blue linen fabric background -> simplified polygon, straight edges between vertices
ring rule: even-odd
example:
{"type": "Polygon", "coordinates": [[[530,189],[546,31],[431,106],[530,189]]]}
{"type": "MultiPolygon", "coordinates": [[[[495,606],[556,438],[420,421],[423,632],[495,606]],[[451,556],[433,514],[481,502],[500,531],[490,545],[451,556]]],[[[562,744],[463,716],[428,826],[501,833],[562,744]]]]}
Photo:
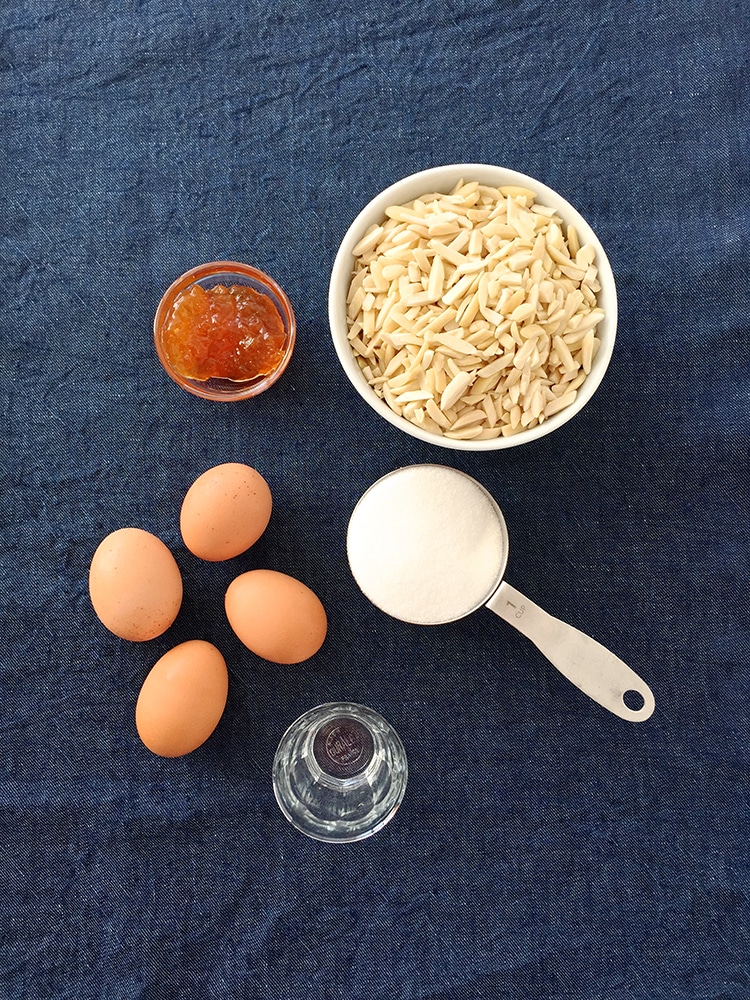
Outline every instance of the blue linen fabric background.
{"type": "Polygon", "coordinates": [[[186,0],[6,0],[0,13],[2,364],[1,698],[0,998],[350,1000],[746,1000],[750,995],[750,766],[748,710],[748,343],[750,332],[748,140],[750,16],[743,0],[668,3],[346,0],[208,5],[186,0]],[[525,448],[473,455],[426,445],[391,428],[362,405],[336,362],[327,324],[327,284],[336,249],[354,215],[384,186],[417,169],[450,162],[498,162],[559,189],[596,229],[615,270],[620,308],[617,347],[605,381],[587,408],[563,429],[525,448]],[[549,611],[603,641],[651,683],[657,712],[643,726],[622,722],[579,693],[521,636],[484,610],[452,625],[423,629],[387,619],[361,596],[347,568],[346,521],[363,489],[393,467],[436,460],[474,474],[498,499],[510,528],[509,581],[549,611]],[[212,404],[193,397],[167,379],[153,352],[151,321],[162,291],[187,268],[214,259],[240,259],[270,272],[288,292],[300,322],[292,365],[274,389],[246,404],[212,404]],[[408,750],[411,777],[403,807],[382,833],[362,843],[333,847],[301,837],[277,810],[270,781],[272,755],[285,728],[309,706],[343,698],[370,704],[394,723],[408,750]],[[173,549],[185,579],[185,604],[170,631],[147,644],[121,642],[98,623],[87,595],[88,562],[102,537],[125,524],[153,530],[173,549]],[[212,640],[228,659],[231,686],[225,716],[207,744],[180,760],[158,759],[138,741],[133,706],[149,668],[168,648],[190,637],[212,640]],[[223,612],[223,591],[237,573],[259,565],[292,573],[318,592],[331,618],[326,645],[306,664],[280,668],[253,656],[231,633],[223,612]],[[202,470],[224,461],[249,462],[267,478],[275,497],[271,525],[252,551],[226,564],[202,564],[183,548],[177,523],[183,493],[202,470]]]}

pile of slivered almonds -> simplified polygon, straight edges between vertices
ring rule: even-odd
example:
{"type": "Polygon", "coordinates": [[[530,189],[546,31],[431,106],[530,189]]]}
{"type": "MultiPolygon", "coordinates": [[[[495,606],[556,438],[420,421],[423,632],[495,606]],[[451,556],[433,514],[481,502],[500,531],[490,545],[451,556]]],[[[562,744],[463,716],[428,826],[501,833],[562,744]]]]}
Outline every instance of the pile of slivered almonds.
{"type": "Polygon", "coordinates": [[[595,331],[605,314],[597,304],[598,282],[594,247],[580,244],[574,226],[565,226],[552,209],[536,203],[534,192],[518,187],[494,188],[463,180],[448,194],[430,193],[406,205],[387,208],[383,222],[370,228],[354,249],[355,266],[347,301],[350,344],[366,380],[393,411],[426,430],[459,440],[499,438],[536,426],[571,404],[588,374],[600,343],[595,331]]]}

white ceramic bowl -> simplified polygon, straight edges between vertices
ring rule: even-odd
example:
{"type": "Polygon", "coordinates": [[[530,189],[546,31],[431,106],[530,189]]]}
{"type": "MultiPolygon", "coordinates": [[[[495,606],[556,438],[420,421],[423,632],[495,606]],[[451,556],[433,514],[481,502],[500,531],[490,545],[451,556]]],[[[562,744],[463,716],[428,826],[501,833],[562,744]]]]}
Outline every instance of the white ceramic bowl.
{"type": "Polygon", "coordinates": [[[503,167],[484,164],[452,164],[428,169],[406,177],[382,191],[358,214],[346,233],[335,258],[329,285],[329,323],[335,350],[346,375],[363,400],[393,426],[425,442],[452,449],[476,451],[487,451],[519,446],[547,435],[561,427],[581,411],[591,398],[603,379],[613,352],[617,323],[617,299],[614,279],[609,261],[596,235],[582,216],[558,193],[533,178],[503,167]],[[397,414],[374,391],[367,382],[356,360],[349,342],[346,300],[354,265],[352,250],[372,225],[383,221],[386,208],[393,205],[403,205],[425,194],[436,191],[448,193],[461,179],[498,187],[514,184],[537,192],[537,202],[554,209],[566,225],[574,224],[581,244],[590,243],[595,247],[599,282],[598,304],[606,314],[595,332],[601,343],[590,373],[580,388],[573,403],[536,426],[509,436],[486,440],[455,440],[427,430],[397,414]]]}

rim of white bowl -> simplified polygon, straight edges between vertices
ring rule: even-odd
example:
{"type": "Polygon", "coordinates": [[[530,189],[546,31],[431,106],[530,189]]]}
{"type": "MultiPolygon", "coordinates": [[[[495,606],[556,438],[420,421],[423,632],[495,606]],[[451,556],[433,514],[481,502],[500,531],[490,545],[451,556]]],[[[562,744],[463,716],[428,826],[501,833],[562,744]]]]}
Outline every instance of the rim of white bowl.
{"type": "Polygon", "coordinates": [[[397,429],[427,443],[448,449],[468,451],[491,451],[520,446],[539,439],[555,431],[571,420],[588,403],[603,380],[613,353],[617,331],[617,295],[614,277],[607,255],[595,232],[577,209],[560,194],[532,176],[498,165],[478,163],[455,163],[427,168],[404,177],[385,188],[364,206],[347,229],[335,257],[329,284],[328,306],[330,331],[336,353],[344,371],[355,390],[372,409],[397,429]],[[515,185],[530,188],[537,193],[538,201],[555,209],[566,224],[575,226],[581,243],[592,243],[596,252],[596,261],[601,288],[597,301],[606,314],[598,333],[606,332],[589,374],[579,390],[575,402],[537,426],[509,436],[486,440],[455,440],[427,431],[394,412],[369,386],[357,363],[348,340],[346,297],[353,271],[353,249],[371,224],[381,221],[390,205],[403,204],[431,191],[448,190],[460,180],[477,180],[481,183],[496,186],[515,185]]]}

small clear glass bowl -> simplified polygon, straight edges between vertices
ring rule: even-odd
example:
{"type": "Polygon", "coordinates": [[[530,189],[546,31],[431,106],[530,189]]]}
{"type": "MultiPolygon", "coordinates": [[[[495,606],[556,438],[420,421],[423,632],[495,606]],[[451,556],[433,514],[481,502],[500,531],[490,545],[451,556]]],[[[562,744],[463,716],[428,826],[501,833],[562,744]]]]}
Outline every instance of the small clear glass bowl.
{"type": "Polygon", "coordinates": [[[217,261],[200,265],[186,272],[173,283],[162,296],[154,318],[154,341],[157,354],[167,374],[179,385],[196,396],[215,401],[236,401],[255,397],[273,385],[285,371],[292,356],[296,337],[296,320],[290,301],[281,287],[270,277],[261,271],[244,263],[229,261],[217,261]],[[171,365],[165,349],[163,337],[166,322],[178,295],[196,284],[206,289],[219,285],[245,285],[268,297],[279,312],[286,335],[285,352],[279,364],[268,374],[244,381],[238,381],[226,378],[195,379],[184,376],[171,365]]]}

